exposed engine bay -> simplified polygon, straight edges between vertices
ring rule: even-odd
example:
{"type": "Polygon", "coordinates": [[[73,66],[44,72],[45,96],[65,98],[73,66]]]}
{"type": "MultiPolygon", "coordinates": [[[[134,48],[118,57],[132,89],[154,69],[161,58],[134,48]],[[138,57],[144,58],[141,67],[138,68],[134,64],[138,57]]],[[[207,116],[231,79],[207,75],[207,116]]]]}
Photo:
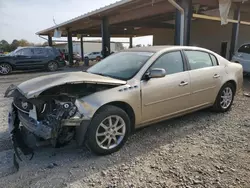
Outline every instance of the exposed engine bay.
{"type": "Polygon", "coordinates": [[[33,150],[29,145],[25,139],[26,137],[25,133],[28,132],[33,134],[38,140],[49,141],[53,147],[61,147],[67,144],[73,139],[75,138],[76,128],[80,126],[84,119],[84,114],[80,113],[75,103],[77,99],[90,95],[94,93],[115,87],[114,85],[92,84],[83,83],[79,84],[67,84],[51,88],[41,93],[38,97],[34,98],[28,99],[20,92],[18,88],[12,85],[7,90],[4,97],[13,97],[12,108],[9,115],[9,126],[15,152],[14,157],[14,163],[17,169],[19,168],[16,160],[16,156],[21,161],[17,148],[21,150],[24,155],[31,155],[31,159],[33,156],[33,150]]]}

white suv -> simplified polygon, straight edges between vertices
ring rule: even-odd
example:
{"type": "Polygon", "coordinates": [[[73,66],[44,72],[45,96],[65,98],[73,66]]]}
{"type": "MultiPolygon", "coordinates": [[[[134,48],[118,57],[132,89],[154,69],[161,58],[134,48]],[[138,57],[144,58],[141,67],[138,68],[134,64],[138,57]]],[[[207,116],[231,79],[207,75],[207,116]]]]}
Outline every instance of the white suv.
{"type": "Polygon", "coordinates": [[[88,58],[90,60],[97,60],[97,58],[102,58],[102,56],[101,52],[92,52],[87,54],[86,53],[85,58],[88,58]]]}
{"type": "Polygon", "coordinates": [[[240,63],[243,67],[243,70],[245,74],[249,74],[250,72],[250,43],[246,43],[248,44],[243,44],[234,55],[232,59],[233,63],[234,62],[240,63]]]}

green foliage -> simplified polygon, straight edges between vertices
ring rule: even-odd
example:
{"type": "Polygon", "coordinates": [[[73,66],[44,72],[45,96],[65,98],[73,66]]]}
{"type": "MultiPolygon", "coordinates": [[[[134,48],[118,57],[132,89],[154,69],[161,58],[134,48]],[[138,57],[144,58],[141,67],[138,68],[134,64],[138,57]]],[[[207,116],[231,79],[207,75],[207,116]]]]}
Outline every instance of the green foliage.
{"type": "Polygon", "coordinates": [[[1,40],[0,43],[0,50],[5,52],[9,52],[14,50],[21,46],[21,47],[28,46],[34,46],[34,44],[29,42],[28,41],[24,39],[18,40],[15,39],[15,41],[14,39],[10,45],[6,40],[1,40]]]}

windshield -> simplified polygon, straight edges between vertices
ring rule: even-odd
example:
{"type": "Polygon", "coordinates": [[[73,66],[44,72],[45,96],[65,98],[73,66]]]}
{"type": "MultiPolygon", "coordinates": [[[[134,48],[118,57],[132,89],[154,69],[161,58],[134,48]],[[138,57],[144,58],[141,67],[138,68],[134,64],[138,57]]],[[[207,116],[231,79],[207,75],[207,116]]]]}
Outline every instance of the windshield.
{"type": "Polygon", "coordinates": [[[10,56],[14,56],[16,51],[17,51],[17,49],[5,55],[10,56]]]}
{"type": "Polygon", "coordinates": [[[141,68],[154,53],[150,52],[120,52],[109,56],[87,70],[87,72],[100,75],[107,76],[123,80],[127,80],[132,78],[141,68]]]}

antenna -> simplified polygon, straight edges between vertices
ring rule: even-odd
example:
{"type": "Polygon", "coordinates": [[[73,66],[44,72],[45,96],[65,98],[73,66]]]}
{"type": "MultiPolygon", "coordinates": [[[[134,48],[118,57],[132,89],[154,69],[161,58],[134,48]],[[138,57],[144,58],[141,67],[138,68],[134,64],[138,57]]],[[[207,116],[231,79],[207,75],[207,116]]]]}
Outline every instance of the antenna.
{"type": "Polygon", "coordinates": [[[55,25],[57,25],[55,21],[55,18],[53,16],[53,21],[55,25]]]}

